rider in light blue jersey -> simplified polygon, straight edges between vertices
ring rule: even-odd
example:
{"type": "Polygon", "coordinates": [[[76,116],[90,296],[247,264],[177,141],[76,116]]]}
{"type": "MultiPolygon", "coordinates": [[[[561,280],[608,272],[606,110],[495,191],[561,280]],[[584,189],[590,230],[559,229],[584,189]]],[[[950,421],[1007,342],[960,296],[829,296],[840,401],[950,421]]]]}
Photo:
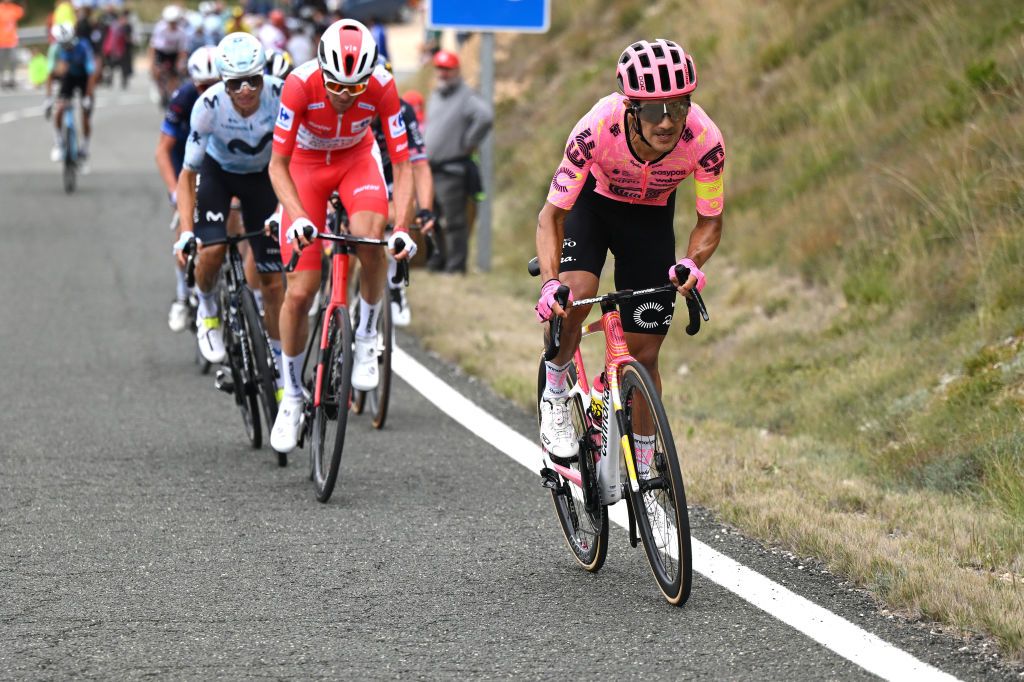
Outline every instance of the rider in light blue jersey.
{"type": "MultiPolygon", "coordinates": [[[[225,237],[232,196],[240,200],[244,230],[249,232],[259,229],[276,208],[277,200],[268,173],[274,127],[278,113],[282,81],[272,76],[264,76],[265,54],[260,42],[250,34],[238,32],[227,35],[217,47],[217,65],[222,82],[208,88],[192,108],[191,129],[186,145],[184,163],[178,182],[179,237],[175,247],[180,263],[185,264],[182,248],[193,235],[201,242],[225,237]]],[[[202,355],[211,363],[223,362],[225,352],[218,311],[216,286],[218,274],[226,252],[225,245],[201,247],[196,267],[196,285],[199,302],[197,321],[197,338],[202,355]]],[[[276,355],[280,353],[278,317],[283,294],[282,262],[277,242],[267,235],[250,240],[259,274],[265,310],[266,328],[276,355]]]]}

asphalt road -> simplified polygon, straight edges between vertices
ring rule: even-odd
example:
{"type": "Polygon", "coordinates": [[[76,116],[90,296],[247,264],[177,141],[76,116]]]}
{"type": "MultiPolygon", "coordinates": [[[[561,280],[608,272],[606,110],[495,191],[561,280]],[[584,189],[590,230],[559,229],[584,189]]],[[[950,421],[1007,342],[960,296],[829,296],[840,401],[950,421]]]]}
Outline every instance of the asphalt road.
{"type": "MultiPolygon", "coordinates": [[[[376,433],[365,418],[350,418],[340,486],[327,506],[315,502],[301,452],[282,470],[269,450],[249,449],[234,404],[195,369],[190,336],[169,333],[165,317],[173,290],[166,202],[152,160],[160,116],[140,86],[126,94],[100,91],[91,168],[72,197],[62,193],[58,165],[49,163],[50,129],[31,111],[40,95],[0,96],[0,377],[4,377],[0,435],[0,679],[139,678],[641,677],[659,679],[862,679],[871,675],[699,575],[685,609],[668,608],[654,585],[641,550],[630,550],[624,532],[613,527],[608,563],[596,577],[574,569],[539,479],[451,421],[401,381],[395,384],[387,429],[376,433]]],[[[882,614],[867,596],[798,558],[771,551],[724,528],[700,509],[693,511],[695,536],[930,663],[964,679],[1014,678],[981,640],[967,642],[882,614]]],[[[494,404],[500,416],[526,434],[533,419],[417,349],[414,339],[401,339],[406,348],[475,399],[494,404]]]]}

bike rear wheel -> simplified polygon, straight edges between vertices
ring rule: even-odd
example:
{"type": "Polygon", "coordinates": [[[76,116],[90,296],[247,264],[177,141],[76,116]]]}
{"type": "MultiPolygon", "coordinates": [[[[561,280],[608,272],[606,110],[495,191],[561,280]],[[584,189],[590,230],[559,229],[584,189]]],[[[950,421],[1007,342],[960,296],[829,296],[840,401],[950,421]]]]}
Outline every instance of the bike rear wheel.
{"type": "Polygon", "coordinates": [[[224,314],[229,310],[227,297],[222,297],[221,302],[222,320],[225,348],[227,352],[226,361],[230,369],[234,390],[234,397],[241,414],[246,433],[252,447],[256,450],[262,446],[262,432],[256,386],[248,375],[243,365],[242,348],[243,339],[237,334],[235,324],[242,330],[244,323],[239,319],[234,325],[229,315],[224,314]]]}
{"type": "MultiPolygon", "coordinates": [[[[263,408],[263,413],[268,429],[272,428],[277,415],[276,384],[276,368],[272,351],[252,291],[245,287],[241,291],[243,317],[247,331],[246,336],[251,352],[249,357],[251,361],[249,382],[255,389],[263,408]]],[[[287,466],[287,453],[277,453],[279,466],[287,466]]]]}
{"type": "Polygon", "coordinates": [[[689,597],[692,584],[692,561],[690,533],[684,486],[674,442],[665,410],[653,380],[643,366],[633,360],[620,368],[620,393],[625,419],[626,432],[629,437],[640,488],[636,493],[627,485],[638,531],[654,576],[666,600],[673,605],[682,606],[689,597]],[[653,455],[649,462],[641,463],[633,436],[636,432],[634,426],[646,432],[653,430],[655,439],[653,455]]]}
{"type": "Polygon", "coordinates": [[[319,363],[322,368],[319,379],[320,393],[320,404],[314,407],[310,450],[312,459],[313,480],[316,497],[320,502],[327,502],[333,492],[339,471],[345,436],[351,391],[351,378],[353,358],[353,335],[347,309],[341,306],[334,310],[329,321],[327,346],[321,351],[319,363]]]}
{"type": "MultiPolygon", "coordinates": [[[[582,483],[581,487],[556,473],[556,486],[551,488],[552,502],[567,544],[578,563],[588,572],[596,572],[602,567],[607,555],[608,539],[608,509],[600,501],[597,479],[595,455],[589,444],[589,439],[584,438],[579,455],[568,467],[579,474],[582,483]]],[[[571,417],[577,434],[585,434],[587,427],[582,401],[579,396],[573,396],[570,400],[571,417]]],[[[546,383],[546,367],[542,358],[539,366],[537,400],[539,423],[540,403],[546,383]]],[[[568,379],[570,388],[577,383],[575,369],[570,365],[568,379]]]]}
{"type": "MultiPolygon", "coordinates": [[[[355,391],[353,399],[353,412],[361,415],[365,409],[372,415],[372,425],[377,429],[382,429],[386,420],[390,396],[391,374],[391,363],[393,343],[393,324],[390,305],[386,291],[382,298],[380,313],[377,320],[377,338],[376,342],[379,382],[377,388],[369,392],[355,391]]],[[[354,305],[354,329],[359,327],[358,305],[354,305]]],[[[358,283],[354,288],[358,291],[358,283]]]]}

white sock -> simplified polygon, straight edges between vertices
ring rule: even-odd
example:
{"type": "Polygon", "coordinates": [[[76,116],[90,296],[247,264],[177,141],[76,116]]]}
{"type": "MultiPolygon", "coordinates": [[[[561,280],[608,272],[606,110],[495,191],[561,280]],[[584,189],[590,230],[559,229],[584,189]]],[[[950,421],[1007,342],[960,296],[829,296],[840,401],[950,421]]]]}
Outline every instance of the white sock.
{"type": "Polygon", "coordinates": [[[252,291],[255,301],[257,305],[257,310],[263,310],[264,306],[263,301],[263,295],[261,290],[257,289],[252,291]]]}
{"type": "Polygon", "coordinates": [[[218,312],[217,294],[216,289],[210,292],[204,292],[197,287],[195,288],[199,299],[198,310],[198,314],[200,318],[206,318],[215,317],[218,312]]]}
{"type": "Polygon", "coordinates": [[[633,443],[636,450],[635,455],[638,470],[637,475],[643,478],[648,477],[654,454],[656,435],[640,435],[633,433],[633,443]]]}
{"type": "Polygon", "coordinates": [[[542,397],[546,399],[566,397],[568,389],[567,374],[567,370],[572,360],[560,366],[556,365],[549,361],[545,361],[546,371],[546,386],[542,397]]]}
{"type": "Polygon", "coordinates": [[[83,137],[79,146],[80,152],[88,152],[90,138],[86,137],[83,137]]]}
{"type": "Polygon", "coordinates": [[[176,266],[175,268],[176,282],[176,300],[180,302],[186,302],[188,298],[188,289],[184,270],[176,266]]]}
{"type": "Polygon", "coordinates": [[[380,313],[381,303],[379,300],[376,304],[369,304],[365,299],[360,296],[359,309],[359,317],[360,323],[359,327],[356,331],[356,336],[363,339],[376,337],[377,333],[377,317],[380,313]]]}
{"type": "Polygon", "coordinates": [[[269,342],[273,353],[275,365],[278,371],[278,375],[276,379],[276,384],[278,389],[284,388],[285,384],[282,357],[282,348],[280,339],[269,338],[269,342]]]}
{"type": "Polygon", "coordinates": [[[302,399],[301,372],[305,353],[304,351],[295,356],[291,356],[282,353],[282,372],[284,380],[285,397],[295,399],[302,399]]]}

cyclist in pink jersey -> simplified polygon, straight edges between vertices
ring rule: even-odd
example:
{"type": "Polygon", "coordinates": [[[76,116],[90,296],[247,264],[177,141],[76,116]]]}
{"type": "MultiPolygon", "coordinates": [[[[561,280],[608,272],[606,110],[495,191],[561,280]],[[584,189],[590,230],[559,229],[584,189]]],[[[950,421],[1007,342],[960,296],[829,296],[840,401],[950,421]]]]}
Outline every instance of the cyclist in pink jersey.
{"type": "MultiPolygon", "coordinates": [[[[328,197],[336,189],[349,216],[352,235],[382,239],[388,215],[388,190],[383,173],[380,153],[370,127],[374,118],[380,116],[393,169],[395,213],[395,229],[388,241],[397,260],[415,256],[416,243],[407,236],[412,213],[413,183],[405,125],[394,80],[383,66],[378,66],[378,49],[368,29],[356,20],[341,19],[323,31],[317,58],[296,68],[285,81],[276,127],[269,169],[271,180],[284,211],[279,225],[282,261],[289,262],[293,247],[302,251],[296,270],[287,276],[287,290],[280,317],[285,391],[271,435],[271,446],[284,454],[295,448],[302,410],[301,370],[308,328],[308,311],[320,284],[321,248],[314,235],[324,228],[328,197]],[[402,237],[404,249],[395,254],[395,243],[402,237]]],[[[376,322],[384,290],[387,265],[382,249],[363,246],[356,251],[361,263],[359,327],[356,331],[352,383],[357,390],[372,391],[378,384],[376,322]]]]}
{"type": "MultiPolygon", "coordinates": [[[[670,278],[684,296],[694,287],[702,291],[705,277],[700,269],[718,246],[722,232],[724,145],[722,135],[708,115],[690,99],[698,81],[692,58],[677,43],[661,39],[635,42],[624,50],[615,66],[618,92],[601,99],[574,127],[539,217],[536,241],[543,284],[537,308],[538,319],[545,322],[553,315],[569,318],[562,331],[560,351],[547,365],[547,383],[541,403],[541,441],[546,451],[557,459],[573,457],[579,449],[568,407],[566,373],[580,338],[580,328],[591,307],[572,308],[567,314],[553,299],[559,284],[567,284],[574,299],[594,297],[608,250],[615,256],[615,287],[637,289],[659,286],[670,278]],[[691,269],[687,282],[676,282],[672,270],[676,262],[673,220],[676,187],[692,173],[696,188],[696,223],[690,235],[684,258],[677,261],[691,269]]],[[[663,294],[633,299],[620,307],[629,352],[646,367],[660,388],[657,357],[673,316],[675,296],[663,294]]],[[[653,435],[634,433],[635,447],[642,461],[646,447],[653,448],[653,435]]]]}

